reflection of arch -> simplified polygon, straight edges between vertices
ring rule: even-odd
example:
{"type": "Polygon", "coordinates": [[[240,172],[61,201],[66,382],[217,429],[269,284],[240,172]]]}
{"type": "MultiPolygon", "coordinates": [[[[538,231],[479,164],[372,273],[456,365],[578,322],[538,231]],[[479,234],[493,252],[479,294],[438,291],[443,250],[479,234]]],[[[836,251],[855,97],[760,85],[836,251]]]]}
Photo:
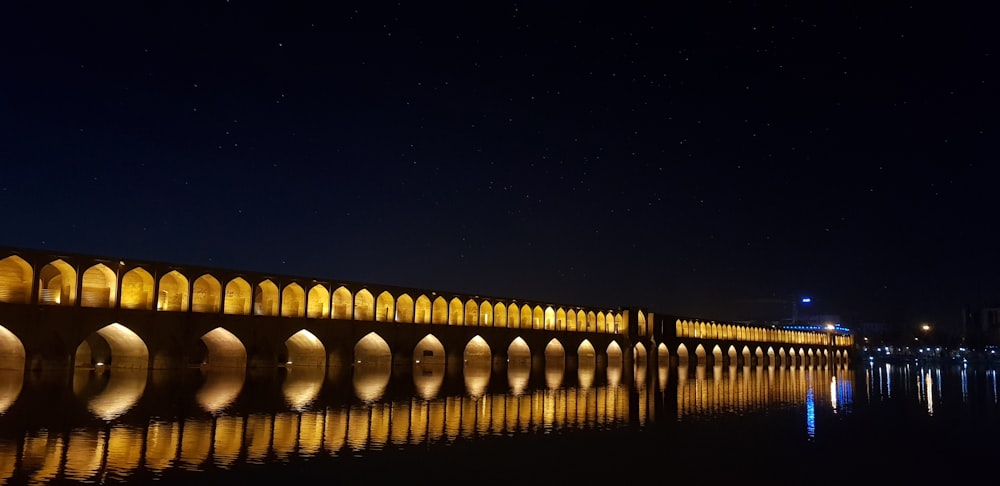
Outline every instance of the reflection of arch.
{"type": "Polygon", "coordinates": [[[596,365],[596,351],[592,343],[585,338],[577,348],[578,368],[584,369],[582,368],[593,369],[596,365]]]}
{"type": "Polygon", "coordinates": [[[620,367],[622,364],[623,352],[621,347],[616,341],[612,341],[608,346],[607,350],[606,350],[608,358],[608,366],[616,366],[620,367]]]}
{"type": "Polygon", "coordinates": [[[695,354],[697,359],[697,365],[705,365],[707,362],[707,356],[706,358],[707,353],[702,344],[698,344],[695,350],[695,354]]]}
{"type": "Polygon", "coordinates": [[[529,346],[523,338],[517,336],[508,347],[507,353],[508,359],[508,363],[516,363],[523,364],[526,362],[530,366],[531,355],[529,346]]]}
{"type": "Polygon", "coordinates": [[[305,298],[305,291],[298,283],[292,282],[285,286],[282,291],[281,300],[281,310],[280,315],[287,317],[304,317],[306,305],[305,298]]]}
{"type": "Polygon", "coordinates": [[[122,276],[120,306],[125,309],[135,309],[152,310],[154,281],[152,275],[141,267],[137,267],[127,272],[122,276]]]}
{"type": "Polygon", "coordinates": [[[678,359],[678,364],[681,366],[689,366],[689,353],[687,348],[685,344],[681,343],[678,347],[677,351],[678,359]]]}
{"type": "Polygon", "coordinates": [[[378,297],[375,305],[376,309],[375,316],[375,320],[381,322],[385,322],[394,320],[395,312],[393,309],[395,303],[395,299],[393,295],[387,291],[383,291],[378,297]]]}
{"type": "Polygon", "coordinates": [[[195,280],[193,285],[192,308],[193,312],[201,312],[218,313],[220,304],[221,285],[217,279],[208,273],[195,280]]]}
{"type": "Polygon", "coordinates": [[[115,273],[109,268],[103,264],[99,263],[91,267],[84,272],[82,280],[82,293],[81,306],[86,307],[95,307],[106,308],[115,307],[117,300],[117,279],[115,273]]]}
{"type": "Polygon", "coordinates": [[[394,318],[395,322],[410,323],[414,323],[414,315],[415,309],[413,300],[409,295],[404,293],[396,299],[395,310],[395,316],[394,318]]]}
{"type": "Polygon", "coordinates": [[[463,373],[465,380],[467,391],[471,397],[480,397],[485,393],[491,373],[491,364],[492,354],[488,343],[480,336],[476,334],[467,344],[463,353],[464,362],[463,373]]]}
{"type": "Polygon", "coordinates": [[[419,323],[426,324],[431,322],[431,303],[429,298],[424,295],[420,295],[415,302],[414,319],[414,323],[419,323]]]}
{"type": "Polygon", "coordinates": [[[225,293],[224,314],[246,315],[250,314],[251,290],[249,283],[242,278],[237,277],[226,284],[225,293]]]}
{"type": "Polygon", "coordinates": [[[307,317],[312,318],[327,318],[330,314],[330,295],[328,290],[322,284],[317,284],[309,289],[307,296],[307,317]]]}
{"type": "Polygon", "coordinates": [[[201,340],[206,346],[208,353],[203,364],[209,367],[217,367],[238,368],[242,369],[246,367],[247,356],[245,348],[241,341],[232,333],[220,327],[218,327],[201,336],[201,340]]]}
{"type": "Polygon", "coordinates": [[[307,330],[303,329],[294,334],[285,341],[285,345],[288,353],[286,364],[298,366],[323,367],[326,365],[326,353],[325,348],[321,341],[313,334],[307,330]]]}
{"type": "Polygon", "coordinates": [[[184,311],[188,309],[188,279],[175,270],[169,272],[159,279],[159,291],[157,303],[157,310],[168,311],[184,311]]]}
{"type": "Polygon", "coordinates": [[[370,321],[374,320],[373,308],[374,304],[374,298],[370,291],[366,289],[361,289],[356,293],[354,303],[354,319],[359,320],[370,321]]]}
{"type": "Polygon", "coordinates": [[[15,303],[30,303],[31,299],[31,287],[33,279],[33,274],[31,266],[23,259],[16,255],[12,255],[0,260],[0,302],[15,303]]]}
{"type": "Polygon", "coordinates": [[[74,305],[76,300],[76,271],[60,258],[44,266],[39,273],[39,303],[53,305],[74,305]]]}
{"type": "Polygon", "coordinates": [[[371,332],[358,341],[354,348],[354,372],[352,380],[354,385],[356,395],[363,401],[370,402],[377,400],[383,395],[390,379],[392,358],[390,349],[385,341],[378,334],[371,332]]]}
{"type": "Polygon", "coordinates": [[[448,305],[446,300],[442,297],[439,296],[434,299],[432,309],[432,324],[448,324],[448,305]]]}
{"type": "Polygon", "coordinates": [[[266,279],[258,284],[254,290],[253,304],[254,308],[254,315],[270,316],[274,316],[278,315],[278,290],[277,285],[270,280],[266,279]]]}
{"type": "Polygon", "coordinates": [[[544,350],[545,362],[546,367],[548,367],[552,364],[560,364],[564,366],[565,362],[565,350],[563,345],[557,339],[553,338],[546,346],[544,350]]]}
{"type": "Polygon", "coordinates": [[[444,380],[446,359],[443,345],[434,335],[428,334],[417,343],[413,351],[414,363],[414,384],[420,397],[428,401],[437,395],[444,380]]]}
{"type": "MultiPolygon", "coordinates": [[[[145,390],[148,374],[145,370],[136,370],[120,369],[108,374],[107,381],[102,390],[94,396],[88,400],[88,409],[96,416],[106,421],[110,421],[124,414],[136,404],[145,390]]],[[[92,378],[96,375],[85,372],[81,374],[76,374],[73,380],[92,378]]]]}
{"type": "Polygon", "coordinates": [[[332,316],[333,319],[351,319],[353,310],[353,298],[349,290],[344,287],[339,287],[334,291],[332,299],[333,303],[332,316]]]}

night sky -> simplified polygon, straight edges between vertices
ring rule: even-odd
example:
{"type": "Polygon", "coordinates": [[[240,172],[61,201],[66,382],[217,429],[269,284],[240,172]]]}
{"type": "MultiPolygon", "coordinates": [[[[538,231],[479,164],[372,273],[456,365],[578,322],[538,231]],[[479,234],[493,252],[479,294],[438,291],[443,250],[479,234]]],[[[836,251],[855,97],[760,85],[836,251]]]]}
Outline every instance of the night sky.
{"type": "Polygon", "coordinates": [[[844,323],[958,323],[963,307],[1000,304],[997,210],[998,56],[994,11],[950,4],[692,2],[639,6],[627,2],[299,3],[195,2],[9,2],[0,7],[0,203],[4,217],[0,245],[413,287],[595,307],[639,306],[661,313],[727,320],[791,317],[783,300],[807,293],[816,301],[808,312],[841,314],[844,323]]]}

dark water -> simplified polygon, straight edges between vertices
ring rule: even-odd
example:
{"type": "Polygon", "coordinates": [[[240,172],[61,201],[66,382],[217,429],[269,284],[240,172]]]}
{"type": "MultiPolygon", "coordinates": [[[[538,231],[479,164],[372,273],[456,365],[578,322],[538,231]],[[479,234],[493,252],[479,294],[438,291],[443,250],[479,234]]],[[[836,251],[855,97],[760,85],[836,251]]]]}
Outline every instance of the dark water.
{"type": "Polygon", "coordinates": [[[241,373],[193,369],[183,373],[81,370],[73,374],[0,374],[0,478],[9,484],[140,483],[362,482],[419,484],[659,481],[758,482],[793,484],[881,480],[932,483],[994,474],[1000,453],[997,371],[987,366],[863,363],[851,368],[668,367],[630,372],[614,367],[598,371],[510,369],[503,373],[471,369],[452,377],[439,368],[406,370],[358,369],[328,374],[307,367],[241,373]]]}

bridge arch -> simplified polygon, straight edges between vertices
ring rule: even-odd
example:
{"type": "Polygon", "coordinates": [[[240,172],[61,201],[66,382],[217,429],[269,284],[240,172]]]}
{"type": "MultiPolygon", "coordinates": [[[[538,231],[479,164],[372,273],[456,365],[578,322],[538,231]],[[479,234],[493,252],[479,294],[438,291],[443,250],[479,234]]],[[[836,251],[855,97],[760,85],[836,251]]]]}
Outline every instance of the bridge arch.
{"type": "Polygon", "coordinates": [[[707,353],[703,345],[699,343],[696,347],[695,351],[695,355],[697,360],[697,365],[702,366],[707,365],[707,353]]]}
{"type": "Polygon", "coordinates": [[[566,329],[569,331],[576,332],[578,329],[577,313],[574,309],[570,309],[566,314],[566,329]]]}
{"type": "Polygon", "coordinates": [[[223,313],[231,315],[249,315],[251,311],[252,291],[249,283],[244,279],[240,277],[235,277],[226,284],[223,308],[223,313]]]}
{"type": "Polygon", "coordinates": [[[336,289],[333,293],[332,300],[332,318],[335,319],[348,320],[352,319],[354,310],[353,300],[353,296],[349,290],[345,287],[341,286],[336,289]]]}
{"type": "Polygon", "coordinates": [[[426,324],[431,323],[431,301],[424,295],[420,295],[417,299],[415,305],[415,309],[414,322],[417,323],[426,324]]]}
{"type": "Polygon", "coordinates": [[[712,349],[713,365],[717,366],[721,366],[724,362],[723,357],[723,352],[720,345],[716,344],[712,349]]]}
{"type": "Polygon", "coordinates": [[[446,351],[440,340],[432,334],[427,334],[414,346],[413,355],[414,364],[429,365],[444,365],[446,360],[446,351]]]}
{"type": "Polygon", "coordinates": [[[432,309],[432,318],[431,323],[434,324],[448,325],[448,303],[443,297],[439,296],[434,299],[432,309]]]}
{"type": "Polygon", "coordinates": [[[375,320],[379,322],[390,322],[394,320],[396,313],[394,307],[396,298],[388,291],[382,291],[376,300],[376,305],[375,320]]]}
{"type": "Polygon", "coordinates": [[[361,289],[355,293],[354,302],[354,319],[364,321],[374,321],[374,297],[368,289],[361,289]]]}
{"type": "Polygon", "coordinates": [[[354,369],[352,379],[357,397],[368,404],[381,398],[385,391],[391,375],[392,353],[386,341],[375,332],[370,332],[359,340],[354,347],[354,369]]]}
{"type": "Polygon", "coordinates": [[[683,343],[679,343],[678,347],[676,352],[678,361],[678,366],[690,366],[690,359],[689,352],[687,346],[683,343]]]}
{"type": "Polygon", "coordinates": [[[172,270],[161,277],[159,281],[159,293],[157,299],[157,310],[164,311],[184,311],[188,310],[188,281],[186,277],[176,270],[172,270]]]}
{"type": "Polygon", "coordinates": [[[577,348],[577,365],[578,369],[596,369],[597,357],[596,351],[592,343],[588,339],[584,339],[577,348]]]}
{"type": "Polygon", "coordinates": [[[662,342],[658,344],[656,349],[657,355],[657,361],[661,366],[665,365],[669,365],[670,356],[669,348],[662,342]]]}
{"type": "Polygon", "coordinates": [[[261,316],[275,316],[279,315],[279,307],[278,309],[279,297],[278,288],[276,284],[269,279],[265,279],[255,286],[253,297],[253,314],[261,316]]]}
{"type": "Polygon", "coordinates": [[[206,273],[195,280],[193,285],[192,306],[192,311],[196,312],[215,313],[219,312],[221,300],[221,285],[215,277],[206,273]]]}
{"type": "Polygon", "coordinates": [[[221,327],[217,327],[200,337],[205,346],[207,352],[202,365],[211,368],[229,368],[246,369],[247,353],[244,345],[233,333],[221,327]]]}
{"type": "Polygon", "coordinates": [[[20,339],[13,333],[5,327],[0,324],[0,370],[12,370],[19,371],[23,370],[25,366],[26,356],[25,349],[20,339]]]}
{"type": "Polygon", "coordinates": [[[460,326],[464,324],[463,320],[464,316],[463,311],[463,302],[458,298],[456,297],[451,299],[449,306],[448,320],[447,324],[460,326]]]}
{"type": "Polygon", "coordinates": [[[444,346],[437,337],[432,334],[426,334],[415,346],[412,354],[413,380],[416,391],[423,400],[430,400],[437,396],[443,383],[446,366],[446,352],[444,346]]]}
{"type": "Polygon", "coordinates": [[[508,347],[507,354],[508,358],[507,369],[508,381],[513,395],[518,396],[523,394],[529,382],[531,367],[531,352],[529,347],[523,338],[517,336],[508,347]]]}
{"type": "Polygon", "coordinates": [[[302,366],[309,367],[325,367],[327,363],[326,359],[326,351],[325,347],[318,337],[306,329],[302,329],[289,337],[284,343],[287,355],[286,360],[286,365],[302,366]]]}
{"type": "Polygon", "coordinates": [[[396,299],[395,310],[395,322],[408,323],[414,323],[415,308],[413,299],[408,294],[403,293],[396,299]]]}
{"type": "Polygon", "coordinates": [[[497,302],[494,306],[494,327],[507,327],[507,309],[506,305],[501,302],[497,302]]]}
{"type": "Polygon", "coordinates": [[[320,284],[317,284],[311,287],[306,297],[307,307],[306,315],[310,318],[328,318],[330,315],[330,294],[326,287],[320,284]]]}
{"type": "Polygon", "coordinates": [[[45,265],[39,273],[39,293],[38,302],[42,304],[71,306],[75,304],[77,295],[76,272],[73,267],[61,259],[57,259],[45,265]]]}
{"type": "Polygon", "coordinates": [[[113,368],[138,369],[147,369],[149,364],[149,353],[146,344],[135,332],[118,323],[112,323],[98,330],[79,344],[75,356],[76,367],[105,366],[113,368]]]}
{"type": "Polygon", "coordinates": [[[152,275],[142,267],[138,266],[124,273],[121,283],[121,291],[120,306],[125,309],[130,309],[151,310],[153,305],[154,281],[152,275]]]}
{"type": "Polygon", "coordinates": [[[562,343],[557,339],[553,337],[547,344],[544,350],[545,366],[547,368],[551,366],[565,367],[566,357],[565,349],[562,343]]]}
{"type": "Polygon", "coordinates": [[[482,336],[476,335],[467,343],[463,352],[463,375],[467,391],[474,400],[484,395],[488,385],[492,370],[492,353],[488,343],[482,336]]]}
{"type": "Polygon", "coordinates": [[[474,326],[479,325],[479,308],[478,304],[474,300],[470,298],[465,303],[465,312],[464,321],[465,325],[474,326]]]}
{"type": "Polygon", "coordinates": [[[10,255],[0,260],[0,302],[11,303],[30,303],[32,283],[34,279],[31,265],[21,257],[16,255],[10,255]]]}
{"type": "Polygon", "coordinates": [[[530,307],[526,304],[523,304],[520,310],[520,319],[519,328],[524,329],[531,329],[532,311],[530,307]]]}
{"type": "Polygon", "coordinates": [[[606,349],[606,351],[608,366],[614,366],[621,367],[623,363],[623,351],[621,347],[617,341],[611,341],[606,349]]]}
{"type": "Polygon", "coordinates": [[[484,300],[480,305],[479,319],[478,321],[480,326],[489,327],[494,327],[494,318],[493,320],[494,309],[492,305],[488,300],[484,300]]]}
{"type": "Polygon", "coordinates": [[[84,271],[82,279],[82,294],[81,307],[111,308],[117,306],[117,278],[114,271],[102,263],[98,263],[84,271]]]}
{"type": "Polygon", "coordinates": [[[306,301],[304,289],[297,282],[292,282],[284,286],[281,295],[281,302],[280,315],[286,317],[302,317],[305,315],[306,301]]]}
{"type": "Polygon", "coordinates": [[[508,306],[507,311],[506,327],[511,328],[518,328],[520,320],[520,310],[516,304],[513,303],[508,306]]]}

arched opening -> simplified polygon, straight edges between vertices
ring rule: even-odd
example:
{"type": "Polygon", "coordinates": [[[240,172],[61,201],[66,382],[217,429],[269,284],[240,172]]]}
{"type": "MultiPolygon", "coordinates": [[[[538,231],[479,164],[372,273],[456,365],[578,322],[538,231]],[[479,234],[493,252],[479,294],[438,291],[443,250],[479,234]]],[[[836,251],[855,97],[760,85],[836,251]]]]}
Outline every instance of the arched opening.
{"type": "Polygon", "coordinates": [[[549,330],[556,330],[556,317],[554,309],[551,307],[546,307],[543,312],[544,325],[544,329],[549,330]]]}
{"type": "Polygon", "coordinates": [[[577,316],[576,311],[571,309],[567,312],[566,317],[566,328],[568,331],[575,332],[578,330],[577,321],[577,316]]]}
{"type": "Polygon", "coordinates": [[[719,366],[723,364],[723,353],[721,348],[718,344],[712,348],[713,360],[713,365],[719,366]]]}
{"type": "Polygon", "coordinates": [[[546,387],[550,389],[558,389],[562,384],[565,373],[565,350],[562,344],[556,339],[551,339],[544,350],[545,361],[544,372],[546,383],[546,387]]]}
{"type": "Polygon", "coordinates": [[[446,367],[446,356],[444,346],[435,336],[428,334],[417,343],[413,351],[413,374],[414,384],[418,395],[425,400],[430,400],[437,396],[443,383],[446,367]]]}
{"type": "Polygon", "coordinates": [[[151,274],[141,267],[136,267],[124,274],[122,278],[122,283],[120,304],[123,309],[129,309],[152,310],[154,286],[154,280],[151,274]]]}
{"type": "Polygon", "coordinates": [[[612,341],[606,350],[608,358],[607,369],[607,373],[608,385],[611,387],[617,387],[620,383],[623,369],[622,350],[618,342],[612,341]]]}
{"type": "Polygon", "coordinates": [[[432,324],[448,324],[448,302],[442,297],[439,296],[433,300],[432,317],[432,324]]]}
{"type": "Polygon", "coordinates": [[[287,358],[286,365],[309,367],[326,367],[326,352],[325,347],[321,341],[312,333],[307,330],[303,329],[290,336],[285,342],[285,346],[287,353],[287,358]]]}
{"type": "Polygon", "coordinates": [[[707,353],[702,344],[698,344],[696,348],[695,353],[697,360],[697,366],[703,366],[707,365],[707,353]]]}
{"type": "Polygon", "coordinates": [[[376,309],[375,320],[379,322],[390,322],[395,320],[395,313],[394,308],[395,300],[394,296],[387,291],[382,291],[376,300],[376,309]]]}
{"type": "Polygon", "coordinates": [[[140,337],[131,330],[118,323],[112,323],[98,330],[81,343],[77,349],[75,361],[77,367],[95,367],[102,368],[107,367],[119,369],[147,369],[149,364],[149,355],[147,346],[140,337]]]}
{"type": "Polygon", "coordinates": [[[354,367],[352,379],[356,396],[361,400],[370,403],[380,399],[384,393],[391,375],[392,355],[388,344],[377,333],[371,332],[358,341],[354,348],[354,367]]]}
{"type": "Polygon", "coordinates": [[[492,355],[491,350],[487,342],[480,336],[476,334],[467,344],[463,353],[464,363],[463,372],[466,389],[469,395],[475,399],[484,395],[488,386],[492,367],[492,355]]]}
{"type": "Polygon", "coordinates": [[[744,366],[748,366],[752,365],[752,358],[751,353],[748,346],[744,345],[741,351],[741,354],[744,366]]]}
{"type": "Polygon", "coordinates": [[[76,271],[68,264],[62,260],[58,259],[46,265],[39,273],[39,303],[49,305],[62,305],[73,306],[76,301],[76,271]]]}
{"type": "Polygon", "coordinates": [[[685,344],[682,343],[678,345],[677,353],[678,359],[678,366],[689,366],[690,362],[689,352],[685,344]]]}
{"type": "Polygon", "coordinates": [[[278,305],[279,301],[278,286],[268,279],[257,284],[254,290],[253,303],[254,315],[269,316],[275,316],[279,315],[279,310],[278,305]]]}
{"type": "Polygon", "coordinates": [[[339,287],[334,291],[332,299],[333,304],[332,317],[334,319],[351,320],[353,313],[353,297],[349,290],[344,287],[339,287]]]}
{"type": "Polygon", "coordinates": [[[513,395],[518,396],[523,394],[528,384],[530,378],[531,362],[531,354],[529,346],[522,338],[519,337],[514,339],[508,347],[507,353],[508,361],[508,381],[513,395]]]}
{"type": "Polygon", "coordinates": [[[282,291],[281,300],[281,308],[280,315],[286,317],[304,317],[306,307],[305,296],[305,290],[297,283],[293,282],[286,285],[282,291]]]}
{"type": "Polygon", "coordinates": [[[11,303],[30,303],[31,299],[31,287],[33,279],[33,274],[31,266],[22,258],[16,255],[12,255],[0,260],[0,302],[11,303]]]}
{"type": "Polygon", "coordinates": [[[739,362],[738,356],[739,356],[737,351],[734,345],[730,345],[728,349],[727,348],[728,364],[731,366],[736,366],[739,362]]]}
{"type": "Polygon", "coordinates": [[[530,307],[526,304],[521,306],[520,311],[520,323],[519,327],[523,329],[532,329],[532,311],[530,307]]]}
{"type": "Polygon", "coordinates": [[[520,328],[520,310],[517,305],[512,303],[508,306],[507,311],[507,317],[506,321],[509,328],[520,328]]]}
{"type": "Polygon", "coordinates": [[[463,305],[460,299],[456,297],[451,300],[449,306],[448,325],[464,325],[463,318],[464,318],[463,311],[463,305]]]}
{"type": "Polygon", "coordinates": [[[395,311],[395,321],[405,323],[413,323],[415,310],[413,300],[409,295],[404,293],[396,300],[395,311]]]}
{"type": "Polygon", "coordinates": [[[592,343],[585,338],[577,348],[577,358],[578,362],[577,367],[579,386],[583,389],[589,389],[593,384],[595,378],[596,370],[597,353],[592,343]]]}
{"type": "Polygon", "coordinates": [[[186,311],[188,308],[188,279],[175,270],[169,272],[160,278],[157,305],[157,310],[166,311],[186,311]]]}
{"type": "Polygon", "coordinates": [[[355,294],[354,305],[354,320],[373,321],[374,319],[374,296],[366,289],[361,289],[355,294]]]}
{"type": "Polygon", "coordinates": [[[193,312],[214,313],[218,313],[221,302],[221,284],[216,278],[209,274],[205,274],[195,280],[193,285],[192,308],[193,312]]]}
{"type": "Polygon", "coordinates": [[[117,302],[116,294],[117,290],[117,278],[115,272],[103,264],[99,263],[91,267],[84,272],[82,282],[82,294],[81,307],[110,308],[115,306],[117,302]]]}
{"type": "Polygon", "coordinates": [[[418,297],[415,303],[414,323],[426,324],[431,322],[431,304],[430,299],[423,295],[418,297]]]}
{"type": "Polygon", "coordinates": [[[12,370],[20,372],[24,370],[26,354],[24,346],[20,339],[5,327],[0,326],[0,370],[12,370]]]}
{"type": "Polygon", "coordinates": [[[475,326],[479,325],[479,308],[477,303],[474,300],[470,299],[465,302],[465,325],[471,326],[475,326]]]}
{"type": "Polygon", "coordinates": [[[242,370],[246,368],[247,356],[245,346],[236,336],[224,328],[218,327],[203,335],[201,339],[205,346],[207,352],[201,364],[205,368],[234,368],[242,370]]]}
{"type": "Polygon", "coordinates": [[[603,311],[597,313],[596,332],[601,333],[605,333],[606,329],[605,315],[604,315],[603,311]]]}
{"type": "Polygon", "coordinates": [[[330,293],[322,284],[317,284],[309,289],[307,296],[307,318],[328,318],[330,315],[330,293]]]}
{"type": "Polygon", "coordinates": [[[484,301],[480,304],[479,309],[480,309],[478,323],[481,326],[487,327],[491,327],[494,325],[493,316],[493,307],[489,301],[484,301]]]}
{"type": "Polygon", "coordinates": [[[251,289],[249,283],[242,278],[238,277],[227,283],[225,291],[224,313],[234,315],[249,315],[251,308],[251,289]]]}
{"type": "Polygon", "coordinates": [[[507,308],[505,304],[499,302],[494,305],[494,327],[507,327],[507,308]]]}

